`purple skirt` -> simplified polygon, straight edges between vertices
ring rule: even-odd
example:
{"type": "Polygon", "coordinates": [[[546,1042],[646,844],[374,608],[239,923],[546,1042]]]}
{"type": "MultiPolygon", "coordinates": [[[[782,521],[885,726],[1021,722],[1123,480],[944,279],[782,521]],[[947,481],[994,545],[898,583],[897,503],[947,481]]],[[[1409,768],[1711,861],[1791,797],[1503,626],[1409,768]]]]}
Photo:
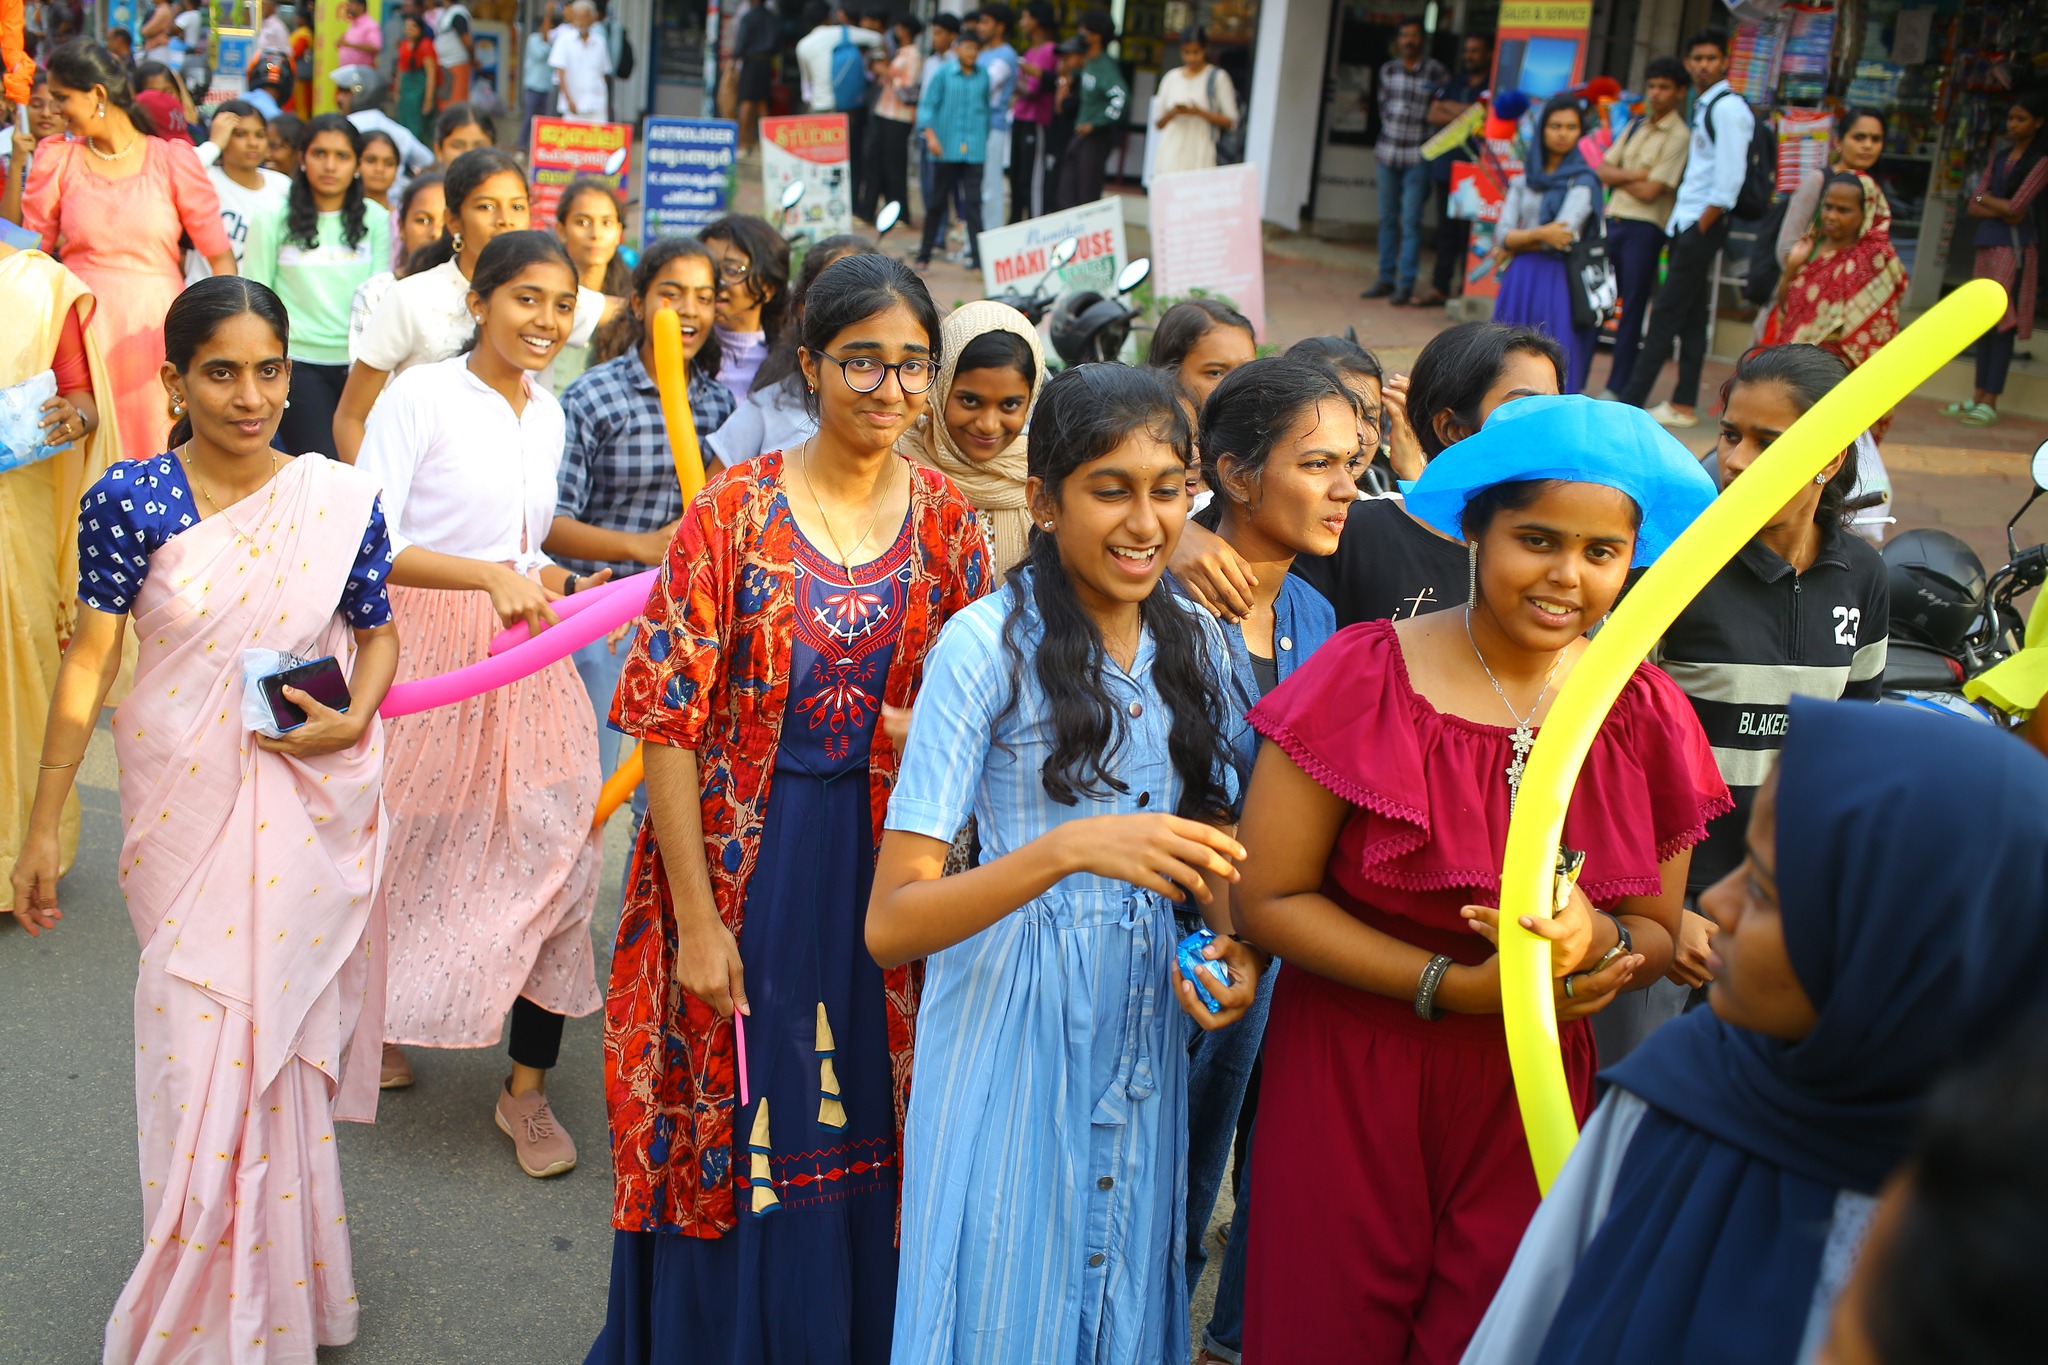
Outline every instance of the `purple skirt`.
{"type": "Polygon", "coordinates": [[[1556,339],[1565,350],[1567,365],[1565,393],[1582,393],[1588,379],[1595,348],[1594,329],[1576,330],[1572,325],[1572,306],[1567,261],[1541,251],[1515,255],[1502,277],[1492,319],[1500,323],[1529,326],[1556,339]]]}

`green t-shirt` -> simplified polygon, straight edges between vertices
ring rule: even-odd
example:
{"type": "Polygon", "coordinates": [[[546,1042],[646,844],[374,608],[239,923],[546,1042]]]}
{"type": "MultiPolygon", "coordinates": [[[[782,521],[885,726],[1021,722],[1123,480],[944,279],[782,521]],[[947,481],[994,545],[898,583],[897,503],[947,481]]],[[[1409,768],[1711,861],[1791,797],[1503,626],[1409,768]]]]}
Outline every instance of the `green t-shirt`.
{"type": "Polygon", "coordinates": [[[364,202],[364,235],[353,248],[345,244],[342,210],[317,215],[317,246],[285,241],[289,208],[286,201],[252,220],[242,266],[243,274],[275,290],[290,317],[290,358],[315,364],[346,365],[350,362],[348,345],[351,302],[358,287],[377,272],[390,268],[390,231],[388,211],[373,202],[364,202]]]}

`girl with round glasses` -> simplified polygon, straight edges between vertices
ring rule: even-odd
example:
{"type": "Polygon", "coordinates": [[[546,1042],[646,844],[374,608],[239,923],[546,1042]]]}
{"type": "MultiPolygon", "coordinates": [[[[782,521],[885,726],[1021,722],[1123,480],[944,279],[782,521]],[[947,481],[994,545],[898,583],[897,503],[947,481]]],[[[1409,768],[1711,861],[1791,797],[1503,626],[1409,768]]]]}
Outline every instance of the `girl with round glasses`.
{"type": "Polygon", "coordinates": [[[720,365],[719,380],[731,390],[736,400],[744,401],[754,389],[755,377],[790,320],[790,252],[780,233],[759,217],[733,213],[708,224],[699,234],[717,262],[720,293],[714,334],[719,344],[720,365]]]}

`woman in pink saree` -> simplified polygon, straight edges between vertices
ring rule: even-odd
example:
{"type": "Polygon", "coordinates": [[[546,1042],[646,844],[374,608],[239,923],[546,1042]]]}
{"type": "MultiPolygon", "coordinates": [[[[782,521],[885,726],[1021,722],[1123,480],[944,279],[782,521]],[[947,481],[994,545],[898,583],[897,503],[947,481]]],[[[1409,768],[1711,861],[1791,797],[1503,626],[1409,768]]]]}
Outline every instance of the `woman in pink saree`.
{"type": "Polygon", "coordinates": [[[383,923],[376,879],[383,853],[381,701],[395,671],[398,644],[383,583],[391,553],[373,481],[345,465],[270,451],[289,385],[285,310],[265,287],[222,276],[197,283],[169,308],[162,380],[177,420],[170,453],[111,467],[84,496],[80,526],[80,625],[57,678],[28,833],[13,875],[16,916],[33,936],[59,921],[57,818],[120,659],[121,636],[132,619],[140,643],[133,691],[113,716],[126,830],[118,869],[142,952],[135,995],[137,1106],[146,1245],[106,1327],[105,1362],[312,1363],[317,1347],[352,1340],[358,1315],[333,1122],[374,1117],[383,996],[383,923]],[[342,664],[352,698],[344,713],[288,687],[284,694],[308,719],[277,739],[250,732],[243,719],[243,651],[258,647],[342,664]]]}

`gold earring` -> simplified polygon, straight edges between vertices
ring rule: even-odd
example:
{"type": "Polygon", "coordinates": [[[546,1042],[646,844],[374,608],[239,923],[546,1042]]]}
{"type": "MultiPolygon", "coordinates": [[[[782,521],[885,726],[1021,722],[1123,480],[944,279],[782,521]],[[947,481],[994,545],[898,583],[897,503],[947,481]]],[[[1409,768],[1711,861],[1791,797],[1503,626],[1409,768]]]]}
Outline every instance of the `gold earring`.
{"type": "Polygon", "coordinates": [[[455,251],[459,253],[461,251],[463,242],[462,235],[459,231],[452,234],[452,246],[455,251]]]}

